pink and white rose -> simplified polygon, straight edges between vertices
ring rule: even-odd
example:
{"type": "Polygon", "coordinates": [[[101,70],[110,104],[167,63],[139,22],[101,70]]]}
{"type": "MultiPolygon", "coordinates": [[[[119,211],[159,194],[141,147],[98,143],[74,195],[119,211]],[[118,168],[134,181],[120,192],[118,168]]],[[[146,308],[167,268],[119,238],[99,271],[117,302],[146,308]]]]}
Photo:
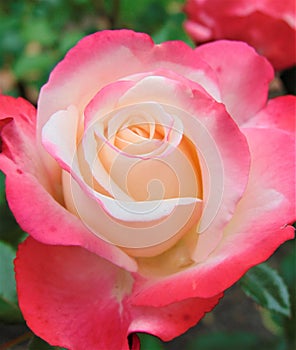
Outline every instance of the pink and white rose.
{"type": "Polygon", "coordinates": [[[253,1],[245,0],[187,0],[184,10],[188,17],[184,24],[185,28],[188,33],[196,43],[202,43],[219,39],[227,39],[244,41],[253,46],[258,52],[266,57],[273,65],[276,70],[288,68],[296,64],[296,9],[294,0],[257,0],[253,1]]]}
{"type": "Polygon", "coordinates": [[[31,235],[19,248],[15,265],[20,307],[29,326],[38,335],[50,343],[71,349],[134,350],[140,347],[136,332],[151,333],[166,341],[178,336],[194,325],[217,304],[224,291],[234,283],[251,267],[267,259],[279,245],[294,236],[294,228],[288,225],[295,219],[295,180],[294,147],[294,121],[295,97],[286,96],[267,101],[268,85],[274,75],[269,63],[245,43],[223,41],[207,44],[194,49],[179,41],[155,45],[148,35],[125,30],[99,32],[82,39],[54,69],[47,84],[41,90],[37,110],[24,99],[0,96],[0,110],[2,150],[0,164],[6,175],[7,197],[10,206],[20,226],[31,235]]]}

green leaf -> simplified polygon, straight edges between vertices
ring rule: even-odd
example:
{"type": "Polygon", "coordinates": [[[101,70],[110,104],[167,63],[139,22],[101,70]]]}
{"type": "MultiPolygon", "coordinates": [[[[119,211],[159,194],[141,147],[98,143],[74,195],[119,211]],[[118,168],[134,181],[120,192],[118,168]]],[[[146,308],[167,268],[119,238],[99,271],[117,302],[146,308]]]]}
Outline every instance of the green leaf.
{"type": "Polygon", "coordinates": [[[296,271],[295,265],[296,259],[296,239],[293,239],[292,241],[286,242],[285,247],[289,247],[290,249],[284,256],[280,264],[279,270],[286,283],[289,287],[295,291],[296,271]]]}
{"type": "Polygon", "coordinates": [[[4,203],[0,203],[0,223],[1,221],[0,230],[0,241],[6,242],[7,243],[11,246],[15,247],[16,248],[21,241],[23,241],[26,236],[26,235],[21,229],[16,222],[8,206],[6,201],[2,202],[4,203]]]}
{"type": "Polygon", "coordinates": [[[279,337],[283,336],[284,332],[283,327],[283,321],[286,317],[281,314],[277,313],[278,312],[271,311],[265,308],[260,308],[259,310],[262,322],[265,328],[271,333],[279,337]]]}
{"type": "Polygon", "coordinates": [[[48,53],[44,52],[42,52],[32,55],[23,55],[18,58],[15,63],[13,67],[13,71],[16,77],[21,80],[22,79],[29,81],[35,81],[39,79],[43,74],[51,69],[56,62],[56,58],[53,52],[48,53]]]}
{"type": "Polygon", "coordinates": [[[3,172],[1,170],[0,172],[0,206],[5,203],[5,176],[3,172]]]}
{"type": "Polygon", "coordinates": [[[40,338],[36,336],[34,336],[31,342],[30,342],[28,350],[63,350],[64,348],[53,346],[50,345],[40,338]]]}
{"type": "Polygon", "coordinates": [[[288,290],[283,280],[277,272],[265,263],[254,267],[249,271],[245,275],[240,281],[242,288],[247,295],[253,299],[260,305],[265,308],[271,311],[275,311],[286,316],[290,316],[291,313],[290,308],[290,303],[288,290]]]}
{"type": "Polygon", "coordinates": [[[42,45],[47,46],[53,45],[56,41],[58,37],[58,33],[54,32],[49,23],[44,19],[38,19],[34,18],[36,19],[30,21],[26,21],[24,26],[22,30],[22,34],[24,39],[26,43],[32,42],[33,41],[38,42],[42,45]]]}
{"type": "Polygon", "coordinates": [[[6,55],[10,53],[19,54],[22,49],[24,45],[21,35],[20,26],[18,19],[19,18],[7,16],[1,16],[0,21],[0,55],[6,55]]]}
{"type": "MultiPolygon", "coordinates": [[[[119,3],[119,25],[116,27],[125,27],[130,28],[137,31],[143,31],[143,27],[146,33],[151,34],[160,28],[167,19],[168,15],[167,6],[168,1],[152,0],[143,0],[139,1],[129,0],[120,0],[119,3]]],[[[111,10],[111,18],[112,16],[112,8],[111,10]]]]}
{"type": "Polygon", "coordinates": [[[7,322],[18,322],[22,320],[21,312],[20,311],[17,302],[16,288],[15,284],[14,273],[13,261],[15,257],[15,251],[7,244],[0,242],[0,306],[0,320],[7,322]]]}
{"type": "Polygon", "coordinates": [[[151,335],[142,333],[143,334],[138,334],[140,339],[141,345],[141,350],[164,350],[161,340],[158,339],[158,338],[151,335]]]}
{"type": "Polygon", "coordinates": [[[64,55],[67,51],[71,48],[81,39],[82,39],[85,34],[81,31],[75,30],[71,31],[69,31],[64,33],[61,38],[59,44],[59,52],[64,55]]]}
{"type": "MultiPolygon", "coordinates": [[[[221,350],[238,349],[242,350],[257,349],[260,342],[256,334],[249,333],[245,332],[221,332],[218,331],[207,334],[202,334],[190,341],[186,349],[189,350],[203,349],[212,350],[221,350]]],[[[260,346],[260,349],[263,350],[264,348],[260,346]]]]}
{"type": "Polygon", "coordinates": [[[160,43],[165,41],[174,40],[181,40],[183,41],[192,47],[194,47],[194,45],[192,41],[185,32],[182,25],[185,19],[185,15],[181,13],[178,13],[171,15],[165,22],[161,29],[155,33],[152,37],[155,42],[156,43],[160,43]]]}

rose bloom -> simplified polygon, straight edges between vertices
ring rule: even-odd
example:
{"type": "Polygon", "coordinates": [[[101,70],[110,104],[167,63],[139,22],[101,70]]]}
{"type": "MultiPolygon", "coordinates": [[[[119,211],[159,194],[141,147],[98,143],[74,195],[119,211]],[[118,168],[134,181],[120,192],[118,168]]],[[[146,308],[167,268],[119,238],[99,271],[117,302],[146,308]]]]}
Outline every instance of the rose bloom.
{"type": "Polygon", "coordinates": [[[20,245],[15,264],[19,303],[28,325],[36,334],[52,344],[70,349],[135,350],[140,346],[136,332],[147,332],[168,341],[184,332],[195,324],[216,305],[226,289],[234,283],[251,267],[265,260],[284,242],[294,237],[294,228],[288,225],[295,219],[294,202],[294,118],[295,98],[287,95],[267,101],[268,85],[273,77],[272,66],[245,43],[221,41],[204,45],[194,50],[182,42],[174,41],[155,45],[148,35],[126,30],[98,32],[81,40],[54,69],[47,84],[41,90],[37,110],[25,100],[1,95],[0,103],[2,149],[0,164],[6,175],[7,200],[20,226],[31,235],[20,245]]]}
{"type": "Polygon", "coordinates": [[[266,57],[272,64],[276,70],[288,68],[296,64],[296,31],[295,0],[256,0],[252,1],[248,0],[187,0],[184,10],[188,17],[184,25],[186,30],[196,43],[202,43],[218,39],[242,40],[253,46],[258,52],[266,57]]]}

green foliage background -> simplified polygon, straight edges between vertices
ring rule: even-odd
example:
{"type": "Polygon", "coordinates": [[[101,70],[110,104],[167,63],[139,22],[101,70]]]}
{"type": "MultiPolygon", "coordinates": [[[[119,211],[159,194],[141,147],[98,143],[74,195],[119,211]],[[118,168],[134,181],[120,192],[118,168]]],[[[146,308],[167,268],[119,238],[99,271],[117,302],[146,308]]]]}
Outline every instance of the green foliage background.
{"type": "MultiPolygon", "coordinates": [[[[186,16],[182,12],[183,0],[177,0],[59,0],[24,0],[8,1],[0,0],[0,91],[5,94],[24,97],[35,104],[38,97],[38,91],[47,80],[50,72],[55,65],[75,43],[85,35],[104,29],[128,28],[150,34],[157,43],[168,40],[182,40],[194,46],[183,30],[182,24],[186,16]]],[[[251,270],[238,284],[230,289],[218,307],[208,315],[194,328],[172,342],[164,343],[154,337],[144,334],[140,336],[143,350],[182,349],[186,350],[203,349],[207,350],[242,349],[293,350],[295,343],[295,307],[296,303],[295,288],[295,270],[296,256],[295,241],[291,241],[282,246],[270,260],[268,265],[264,264],[251,270]],[[250,298],[244,296],[243,289],[250,298]],[[272,269],[269,264],[279,271],[272,269]]],[[[13,266],[13,261],[17,247],[26,235],[18,226],[8,208],[5,197],[5,176],[0,172],[0,350],[8,349],[17,350],[25,349],[38,350],[56,349],[34,336],[26,326],[17,304],[13,266]]],[[[289,79],[290,73],[284,72],[284,77],[289,79]]],[[[285,93],[285,89],[281,91],[275,93],[285,93]]]]}

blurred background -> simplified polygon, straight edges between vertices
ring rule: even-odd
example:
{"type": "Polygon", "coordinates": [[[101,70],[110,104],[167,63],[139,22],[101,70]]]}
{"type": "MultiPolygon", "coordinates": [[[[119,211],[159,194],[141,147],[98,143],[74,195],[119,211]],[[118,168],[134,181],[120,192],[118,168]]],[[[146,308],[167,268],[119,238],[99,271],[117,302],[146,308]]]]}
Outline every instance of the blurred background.
{"type": "MultiPolygon", "coordinates": [[[[150,34],[157,43],[168,40],[183,40],[193,47],[193,43],[185,33],[182,26],[185,16],[182,11],[184,1],[176,0],[104,0],[20,0],[10,1],[0,0],[0,92],[14,96],[22,96],[36,105],[39,91],[42,85],[47,81],[50,71],[72,46],[85,35],[104,29],[128,28],[150,34]]],[[[164,343],[150,335],[140,335],[142,342],[141,350],[191,350],[200,349],[205,350],[246,349],[291,350],[296,349],[295,335],[296,325],[295,317],[296,311],[296,248],[295,240],[286,243],[276,252],[268,262],[270,276],[277,277],[260,287],[262,294],[256,294],[259,273],[256,269],[227,291],[224,298],[213,312],[209,314],[195,327],[177,339],[168,343],[164,343]],[[268,307],[266,301],[270,296],[280,305],[268,307]],[[281,292],[281,285],[290,293],[289,302],[281,292]]],[[[18,227],[6,203],[4,186],[5,180],[4,175],[0,172],[0,350],[21,350],[28,349],[32,350],[55,349],[33,335],[26,326],[18,308],[13,271],[13,261],[18,244],[25,238],[26,234],[18,227]]],[[[277,75],[277,79],[271,85],[271,96],[295,92],[295,67],[277,75]]]]}

